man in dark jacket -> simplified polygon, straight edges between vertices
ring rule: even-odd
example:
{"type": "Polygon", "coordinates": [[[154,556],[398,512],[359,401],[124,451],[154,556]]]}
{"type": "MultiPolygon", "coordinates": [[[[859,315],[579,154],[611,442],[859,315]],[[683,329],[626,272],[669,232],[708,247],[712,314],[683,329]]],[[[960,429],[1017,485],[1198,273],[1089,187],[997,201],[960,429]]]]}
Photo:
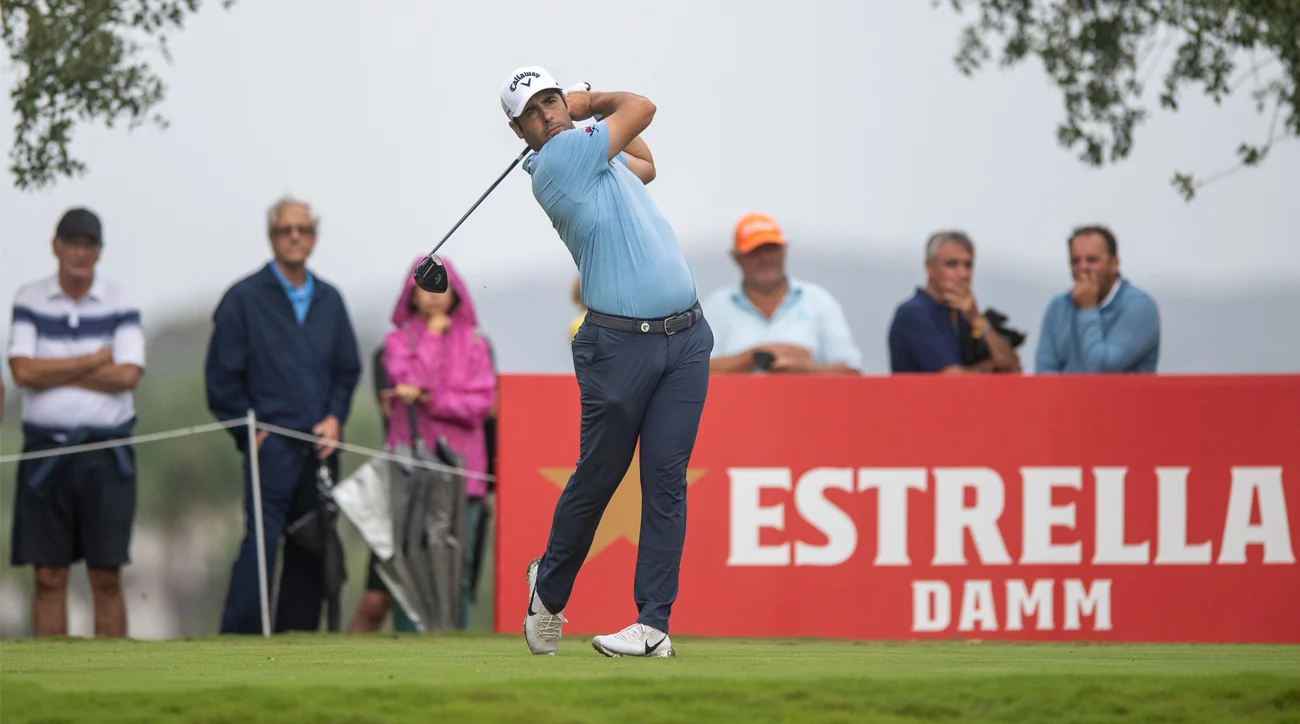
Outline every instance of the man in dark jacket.
{"type": "MultiPolygon", "coordinates": [[[[274,261],[230,287],[217,307],[205,369],[208,407],[220,421],[242,418],[253,408],[259,421],[322,437],[317,445],[260,430],[257,436],[267,577],[273,578],[276,548],[288,525],[317,507],[316,470],[323,461],[337,480],[338,458],[333,443],[346,423],[361,369],[357,341],[340,292],[308,270],[306,263],[315,246],[318,224],[307,203],[283,198],[268,212],[268,230],[274,261]]],[[[322,559],[308,548],[286,537],[274,630],[318,630],[325,591],[322,559]]],[[[261,617],[257,555],[246,428],[231,428],[238,449],[244,454],[246,534],[233,569],[220,629],[222,633],[260,633],[261,617]]]]}

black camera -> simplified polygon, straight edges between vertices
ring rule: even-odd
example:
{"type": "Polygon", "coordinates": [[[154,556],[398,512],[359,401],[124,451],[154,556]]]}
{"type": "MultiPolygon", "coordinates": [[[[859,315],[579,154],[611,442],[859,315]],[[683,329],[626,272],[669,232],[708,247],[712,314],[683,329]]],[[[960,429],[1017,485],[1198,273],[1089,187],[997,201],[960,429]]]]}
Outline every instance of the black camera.
{"type": "MultiPolygon", "coordinates": [[[[1013,349],[1017,348],[1025,342],[1027,336],[1021,331],[1006,325],[1007,316],[992,308],[985,310],[984,315],[993,331],[1000,335],[1013,349]]],[[[966,336],[961,340],[963,364],[967,366],[973,365],[991,357],[988,347],[987,339],[983,337],[976,339],[966,336]]]]}
{"type": "Polygon", "coordinates": [[[1026,338],[1024,333],[1016,329],[1006,326],[1008,318],[993,308],[989,308],[984,315],[993,329],[997,331],[1008,343],[1013,348],[1017,348],[1023,344],[1026,338]]]}
{"type": "Polygon", "coordinates": [[[753,353],[753,365],[755,369],[765,371],[770,370],[774,362],[774,354],[764,351],[757,351],[753,353]]]}

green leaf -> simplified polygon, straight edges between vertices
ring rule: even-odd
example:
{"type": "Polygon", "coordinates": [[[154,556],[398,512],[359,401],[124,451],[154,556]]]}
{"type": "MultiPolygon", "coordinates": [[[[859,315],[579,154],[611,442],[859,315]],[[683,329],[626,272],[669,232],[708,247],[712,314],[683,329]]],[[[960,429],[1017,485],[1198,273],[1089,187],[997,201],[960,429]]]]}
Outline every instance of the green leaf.
{"type": "MultiPolygon", "coordinates": [[[[963,15],[973,5],[976,17],[961,29],[955,62],[959,71],[970,76],[994,58],[992,48],[1002,48],[996,60],[999,67],[1010,68],[1035,57],[1062,94],[1064,118],[1057,126],[1057,141],[1063,148],[1077,150],[1079,161],[1093,167],[1126,160],[1137,141],[1139,129],[1150,115],[1143,93],[1149,74],[1164,69],[1155,103],[1162,112],[1177,113],[1181,108],[1179,94],[1186,89],[1198,90],[1216,104],[1225,104],[1241,81],[1233,76],[1246,67],[1255,89],[1250,95],[1259,114],[1272,108],[1285,136],[1300,137],[1300,0],[952,0],[952,8],[963,15]],[[1172,58],[1163,55],[1172,46],[1172,58]]],[[[1203,185],[1231,174],[1220,173],[1198,184],[1187,174],[1176,173],[1172,184],[1189,202],[1203,185]]],[[[1237,149],[1242,167],[1261,164],[1273,140],[1260,147],[1244,144],[1237,149]]],[[[1276,139],[1270,125],[1267,137],[1276,139]]]]}
{"type": "MultiPolygon", "coordinates": [[[[110,129],[124,121],[130,130],[150,122],[161,129],[168,125],[159,110],[166,90],[148,62],[153,48],[170,64],[169,31],[182,29],[184,20],[199,9],[200,0],[68,0],[61,2],[29,0],[5,0],[0,16],[0,32],[17,78],[9,93],[17,120],[9,156],[14,186],[25,191],[46,188],[63,178],[85,174],[86,164],[71,154],[73,131],[79,123],[99,121],[110,129]],[[156,38],[156,43],[141,42],[156,38]]],[[[223,7],[230,8],[235,0],[223,0],[223,7]]]]}

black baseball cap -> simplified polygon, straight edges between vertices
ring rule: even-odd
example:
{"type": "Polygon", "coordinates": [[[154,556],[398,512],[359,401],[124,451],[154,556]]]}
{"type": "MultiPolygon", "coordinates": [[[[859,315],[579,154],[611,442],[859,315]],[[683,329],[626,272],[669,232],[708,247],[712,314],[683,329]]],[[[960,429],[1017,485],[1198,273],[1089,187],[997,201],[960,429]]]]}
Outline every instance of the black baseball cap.
{"type": "Polygon", "coordinates": [[[90,237],[98,243],[103,243],[101,222],[97,215],[87,209],[78,207],[68,210],[59,221],[56,231],[56,237],[65,240],[80,236],[90,237]]]}

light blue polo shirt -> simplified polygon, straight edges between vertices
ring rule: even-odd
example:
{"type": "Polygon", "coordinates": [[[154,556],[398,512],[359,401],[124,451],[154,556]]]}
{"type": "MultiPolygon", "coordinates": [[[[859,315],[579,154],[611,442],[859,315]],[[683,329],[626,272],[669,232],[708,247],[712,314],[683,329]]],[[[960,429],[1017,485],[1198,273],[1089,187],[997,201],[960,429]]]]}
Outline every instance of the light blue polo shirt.
{"type": "Polygon", "coordinates": [[[656,319],[684,312],[698,300],[693,273],[680,249],[675,233],[652,200],[644,184],[627,168],[624,153],[610,161],[607,122],[601,121],[590,126],[566,130],[553,137],[539,151],[524,161],[524,168],[532,177],[532,192],[570,252],[579,270],[582,300],[588,308],[601,313],[645,319],[656,319]]]}
{"type": "Polygon", "coordinates": [[[296,319],[300,325],[304,322],[314,291],[314,277],[309,269],[306,273],[306,279],[304,285],[300,288],[294,286],[281,271],[273,260],[269,265],[280,282],[293,308],[296,319]]]}
{"type": "Polygon", "coordinates": [[[789,278],[787,294],[769,320],[747,299],[740,285],[720,289],[705,299],[702,306],[714,335],[713,357],[736,355],[762,344],[781,343],[795,344],[811,350],[816,364],[842,363],[862,372],[862,355],[853,338],[841,306],[825,288],[810,282],[789,278]]]}

